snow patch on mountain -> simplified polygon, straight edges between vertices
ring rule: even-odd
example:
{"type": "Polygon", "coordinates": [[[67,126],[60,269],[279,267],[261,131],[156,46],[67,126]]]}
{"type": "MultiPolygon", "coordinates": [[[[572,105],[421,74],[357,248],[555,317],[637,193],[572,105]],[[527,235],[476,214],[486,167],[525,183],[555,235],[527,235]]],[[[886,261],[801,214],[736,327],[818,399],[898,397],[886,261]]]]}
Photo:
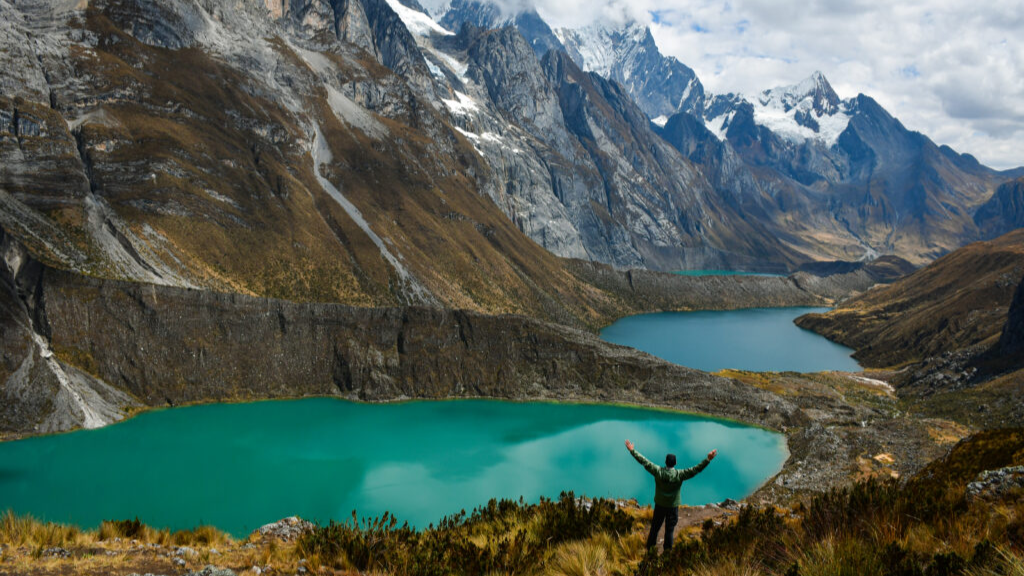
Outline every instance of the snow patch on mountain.
{"type": "Polygon", "coordinates": [[[482,141],[496,143],[500,143],[504,140],[501,136],[493,132],[484,132],[480,134],[473,133],[456,126],[455,129],[468,139],[475,144],[482,141]]]}
{"type": "MultiPolygon", "coordinates": [[[[695,75],[692,79],[690,79],[685,90],[681,96],[677,104],[677,108],[682,108],[693,92],[695,86],[700,82],[698,80],[695,75]]],[[[674,74],[674,71],[669,74],[674,74]]]]}
{"type": "Polygon", "coordinates": [[[781,137],[794,142],[801,142],[811,139],[817,139],[830,146],[837,143],[839,137],[846,128],[850,120],[850,116],[843,112],[838,112],[832,115],[820,115],[806,107],[802,106],[793,108],[787,111],[780,107],[755,101],[752,103],[754,111],[754,119],[757,124],[765,127],[781,137]],[[816,130],[797,121],[797,114],[803,110],[817,121],[818,130],[816,130]]]}
{"type": "Polygon", "coordinates": [[[460,115],[469,115],[474,112],[479,111],[479,106],[476,101],[467,95],[458,91],[454,91],[457,100],[445,99],[441,99],[444,104],[450,109],[453,114],[460,115]]]}
{"type": "Polygon", "coordinates": [[[450,36],[455,34],[446,29],[436,22],[426,14],[405,6],[397,0],[386,0],[388,4],[404,23],[409,31],[412,35],[428,37],[432,34],[438,34],[444,36],[450,36]]]}
{"type": "Polygon", "coordinates": [[[468,70],[468,63],[461,62],[448,54],[445,53],[432,47],[427,46],[428,51],[433,55],[461,80],[464,82],[466,81],[466,74],[468,70]]]}
{"type": "Polygon", "coordinates": [[[726,133],[729,125],[735,115],[735,111],[730,111],[716,117],[705,120],[705,126],[719,141],[726,141],[726,133]]]}

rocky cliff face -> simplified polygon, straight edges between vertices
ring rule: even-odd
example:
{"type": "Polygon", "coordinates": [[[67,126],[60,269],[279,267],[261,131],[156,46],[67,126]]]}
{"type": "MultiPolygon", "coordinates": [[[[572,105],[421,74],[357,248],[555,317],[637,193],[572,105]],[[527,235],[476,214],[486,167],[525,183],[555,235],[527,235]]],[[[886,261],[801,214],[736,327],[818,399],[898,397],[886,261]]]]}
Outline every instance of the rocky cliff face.
{"type": "MultiPolygon", "coordinates": [[[[920,266],[968,242],[993,237],[1013,229],[1004,225],[999,230],[985,231],[976,223],[978,207],[990,198],[997,185],[1018,173],[991,171],[973,158],[936,145],[923,135],[910,132],[867,95],[843,101],[820,72],[795,85],[779,87],[748,96],[734,94],[708,95],[691,69],[659,52],[647,27],[634,21],[617,26],[597,25],[579,29],[560,29],[556,33],[568,54],[581,68],[623,85],[665,137],[704,174],[720,199],[715,204],[736,207],[747,219],[773,229],[790,244],[814,258],[851,260],[872,258],[879,254],[896,254],[920,266]]],[[[989,211],[997,215],[1008,208],[1006,202],[994,204],[979,217],[992,222],[989,211]]]]}
{"type": "Polygon", "coordinates": [[[663,269],[704,268],[785,269],[803,256],[728,206],[720,206],[710,187],[692,165],[654,133],[644,115],[619,85],[582,71],[564,52],[552,50],[539,62],[525,39],[513,28],[483,31],[466,23],[457,35],[430,39],[431,48],[465,64],[464,71],[449,69],[449,75],[460,74],[461,84],[454,98],[445,100],[460,131],[470,139],[494,175],[484,189],[518,226],[544,247],[563,256],[598,260],[619,266],[663,269]],[[765,261],[754,255],[773,251],[765,261]]]}
{"type": "Polygon", "coordinates": [[[51,327],[40,303],[45,267],[33,259],[26,249],[0,229],[0,339],[0,427],[4,432],[23,433],[45,433],[62,431],[77,427],[94,428],[122,419],[125,410],[139,405],[136,400],[124,392],[103,382],[59,358],[50,344],[51,327]]]}
{"type": "Polygon", "coordinates": [[[33,260],[7,236],[4,240],[3,292],[0,297],[4,357],[0,369],[0,431],[32,433],[106,424],[137,406],[161,406],[195,402],[324,395],[372,401],[418,398],[487,397],[653,403],[779,426],[793,418],[795,407],[782,398],[735,381],[676,366],[630,349],[609,344],[589,333],[520,316],[495,316],[432,308],[359,308],[333,304],[302,304],[240,295],[92,278],[52,269],[33,260]]]}
{"type": "MultiPolygon", "coordinates": [[[[1024,279],[1018,287],[1010,305],[1006,323],[1003,329],[998,348],[1001,355],[1008,357],[1015,355],[1019,358],[1024,355],[1024,279]]],[[[1024,363],[1024,359],[1017,362],[1024,363]]]]}

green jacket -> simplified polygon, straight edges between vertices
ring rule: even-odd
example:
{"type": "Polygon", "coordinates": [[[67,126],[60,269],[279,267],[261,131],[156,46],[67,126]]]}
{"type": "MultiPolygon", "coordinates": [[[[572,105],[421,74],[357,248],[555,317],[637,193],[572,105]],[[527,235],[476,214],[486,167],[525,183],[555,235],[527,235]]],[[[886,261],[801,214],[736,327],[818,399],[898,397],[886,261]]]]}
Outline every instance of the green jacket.
{"type": "Polygon", "coordinates": [[[654,499],[655,505],[663,507],[676,507],[680,505],[680,490],[682,482],[695,476],[709,465],[711,458],[706,458],[698,464],[690,468],[683,469],[669,468],[656,465],[634,449],[630,451],[634,458],[649,472],[655,477],[656,490],[654,499]]]}

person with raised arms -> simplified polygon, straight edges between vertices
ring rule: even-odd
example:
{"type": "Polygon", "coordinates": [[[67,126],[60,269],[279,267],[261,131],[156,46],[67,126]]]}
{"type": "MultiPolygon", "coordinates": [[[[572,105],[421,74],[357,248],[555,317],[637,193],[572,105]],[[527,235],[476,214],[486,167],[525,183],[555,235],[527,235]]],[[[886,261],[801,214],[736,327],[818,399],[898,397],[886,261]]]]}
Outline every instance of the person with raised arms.
{"type": "Polygon", "coordinates": [[[680,470],[675,468],[676,456],[670,453],[666,455],[666,463],[664,467],[656,465],[636,450],[634,444],[627,439],[624,443],[631,455],[655,478],[654,514],[647,542],[647,549],[654,548],[657,543],[657,535],[663,523],[665,524],[664,551],[668,551],[672,546],[675,526],[678,522],[678,507],[680,503],[680,490],[683,482],[695,476],[706,468],[717,454],[717,450],[712,450],[703,461],[692,467],[680,470]]]}

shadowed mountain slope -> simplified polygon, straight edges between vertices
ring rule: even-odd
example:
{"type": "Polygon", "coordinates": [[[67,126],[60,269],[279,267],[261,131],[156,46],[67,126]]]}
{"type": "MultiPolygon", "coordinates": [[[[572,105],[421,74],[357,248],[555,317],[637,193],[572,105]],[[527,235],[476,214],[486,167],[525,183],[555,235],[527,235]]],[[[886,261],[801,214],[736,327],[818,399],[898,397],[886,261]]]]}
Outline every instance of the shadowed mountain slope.
{"type": "Polygon", "coordinates": [[[998,343],[1007,321],[1009,307],[1024,274],[1024,230],[1019,230],[990,241],[971,244],[888,286],[878,288],[843,303],[839,308],[822,315],[808,315],[797,319],[797,324],[858,350],[853,356],[868,366],[883,367],[918,361],[947,352],[977,346],[990,347],[998,343]]]}

